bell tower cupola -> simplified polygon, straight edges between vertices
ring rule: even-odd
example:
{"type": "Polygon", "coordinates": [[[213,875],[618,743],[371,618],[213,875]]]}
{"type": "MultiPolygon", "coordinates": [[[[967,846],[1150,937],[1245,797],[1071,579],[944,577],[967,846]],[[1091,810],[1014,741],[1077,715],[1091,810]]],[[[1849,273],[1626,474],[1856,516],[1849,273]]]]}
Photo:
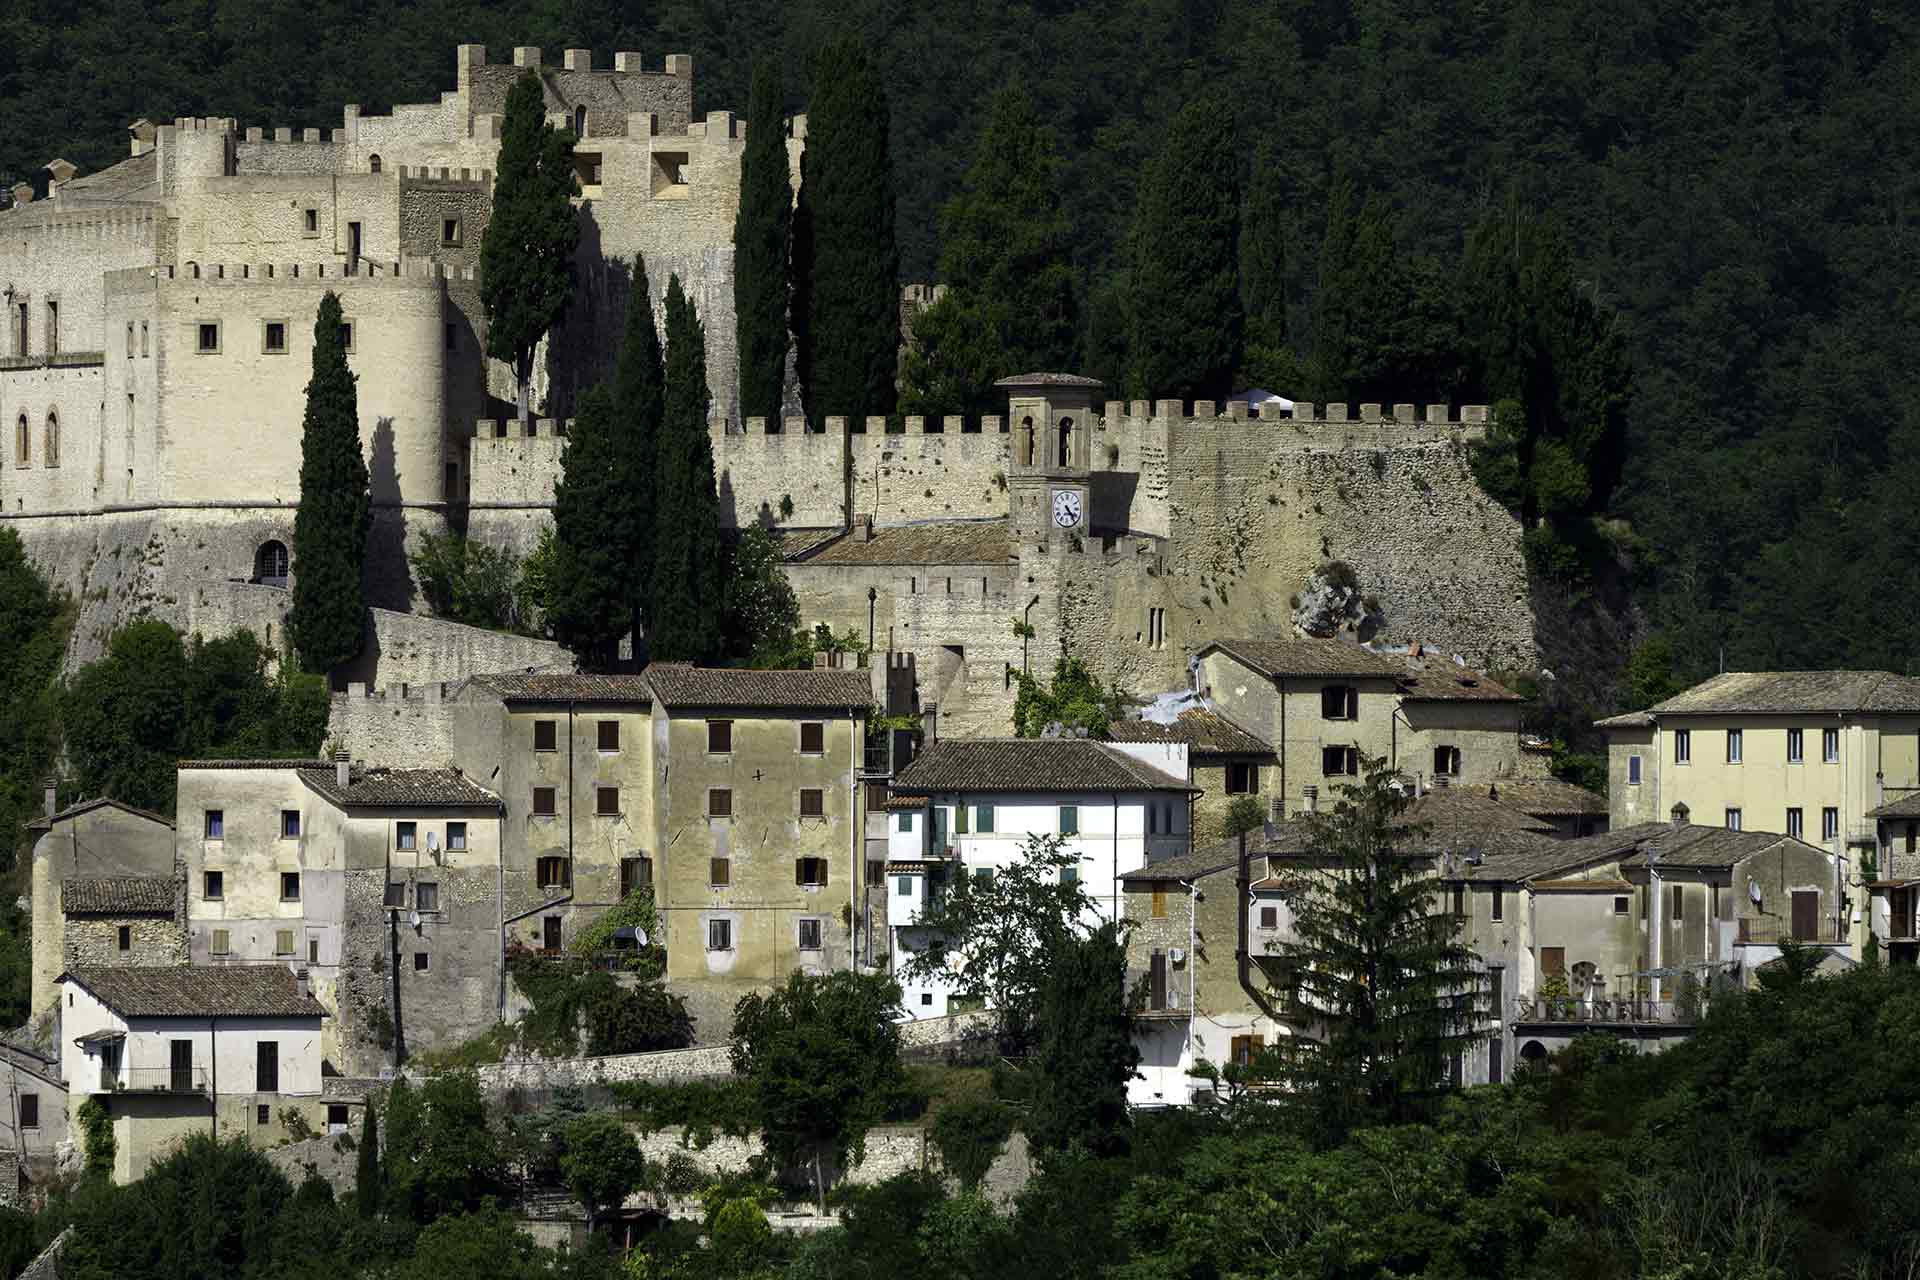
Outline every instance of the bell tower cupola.
{"type": "Polygon", "coordinates": [[[1008,395],[1012,455],[1009,473],[1009,513],[1013,531],[1023,539],[1065,534],[1084,535],[1090,527],[1090,473],[1096,398],[1105,384],[1095,379],[1062,373],[1031,373],[998,380],[995,385],[1008,395]]]}

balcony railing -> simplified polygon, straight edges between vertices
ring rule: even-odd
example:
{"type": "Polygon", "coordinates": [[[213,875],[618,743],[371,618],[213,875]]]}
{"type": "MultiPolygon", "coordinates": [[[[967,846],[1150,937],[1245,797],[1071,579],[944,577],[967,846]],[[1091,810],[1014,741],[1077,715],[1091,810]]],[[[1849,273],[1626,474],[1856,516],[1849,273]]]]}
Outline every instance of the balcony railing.
{"type": "Polygon", "coordinates": [[[1740,944],[1775,945],[1787,939],[1810,944],[1816,943],[1832,945],[1845,943],[1849,939],[1830,921],[1821,921],[1810,931],[1803,936],[1796,934],[1791,923],[1769,918],[1743,917],[1736,920],[1735,942],[1740,944]]]}
{"type": "Polygon", "coordinates": [[[870,776],[890,776],[892,772],[890,742],[884,739],[865,743],[863,772],[870,776]]]}
{"type": "Polygon", "coordinates": [[[1671,1025],[1682,1026],[1695,1024],[1705,1012],[1708,1003],[1704,998],[1690,1003],[1644,998],[1605,999],[1543,998],[1524,1005],[1521,1021],[1553,1023],[1671,1025]]]}
{"type": "Polygon", "coordinates": [[[205,1070],[199,1067],[133,1067],[121,1069],[116,1075],[103,1075],[103,1090],[111,1092],[175,1094],[204,1094],[207,1090],[205,1070]]]}

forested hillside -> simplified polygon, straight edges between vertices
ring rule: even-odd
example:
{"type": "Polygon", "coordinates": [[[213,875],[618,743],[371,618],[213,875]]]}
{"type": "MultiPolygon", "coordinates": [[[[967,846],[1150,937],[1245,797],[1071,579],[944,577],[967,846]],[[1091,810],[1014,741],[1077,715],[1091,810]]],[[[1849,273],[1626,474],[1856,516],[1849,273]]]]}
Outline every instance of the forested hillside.
{"type": "MultiPolygon", "coordinates": [[[[1903,500],[1920,475],[1920,377],[1914,373],[1920,209],[1920,20],[1902,7],[1851,0],[1624,0],[1510,5],[1272,0],[962,0],[934,6],[812,0],[365,3],[361,0],[212,0],[79,6],[0,0],[0,178],[11,182],[56,155],[96,168],[124,154],[127,121],[211,112],[263,125],[337,125],[341,102],[430,101],[452,84],[454,43],[483,40],[498,58],[516,45],[694,55],[697,108],[745,109],[753,57],[779,54],[790,108],[802,108],[811,50],[847,28],[869,40],[889,80],[902,275],[923,280],[937,273],[939,206],[957,188],[992,90],[1017,80],[1058,136],[1062,193],[1087,304],[1086,366],[1103,374],[1138,177],[1181,105],[1212,89],[1245,173],[1221,175],[1221,191],[1247,189],[1283,212],[1273,274],[1280,342],[1307,358],[1322,327],[1323,226],[1341,178],[1381,200],[1416,297],[1370,308],[1385,333],[1474,295],[1489,258],[1469,251],[1472,232],[1511,207],[1563,230],[1580,296],[1619,319],[1634,375],[1617,486],[1603,500],[1610,554],[1609,612],[1667,636],[1684,677],[1729,666],[1868,665],[1915,669],[1920,546],[1903,500]],[[1271,181],[1248,185],[1257,153],[1271,181]]],[[[1390,388],[1411,400],[1471,389],[1441,362],[1390,388]]]]}

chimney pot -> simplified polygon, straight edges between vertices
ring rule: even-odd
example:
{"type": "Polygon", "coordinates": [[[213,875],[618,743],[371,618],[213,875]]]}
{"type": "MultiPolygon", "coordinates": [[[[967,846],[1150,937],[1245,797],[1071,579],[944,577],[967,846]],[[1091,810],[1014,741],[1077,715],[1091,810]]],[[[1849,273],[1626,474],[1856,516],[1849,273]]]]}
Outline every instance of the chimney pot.
{"type": "Polygon", "coordinates": [[[44,817],[50,821],[57,813],[57,778],[49,777],[44,780],[43,801],[44,817]]]}
{"type": "Polygon", "coordinates": [[[351,785],[351,770],[349,753],[343,750],[336,750],[333,755],[335,770],[336,786],[344,790],[351,785]]]}

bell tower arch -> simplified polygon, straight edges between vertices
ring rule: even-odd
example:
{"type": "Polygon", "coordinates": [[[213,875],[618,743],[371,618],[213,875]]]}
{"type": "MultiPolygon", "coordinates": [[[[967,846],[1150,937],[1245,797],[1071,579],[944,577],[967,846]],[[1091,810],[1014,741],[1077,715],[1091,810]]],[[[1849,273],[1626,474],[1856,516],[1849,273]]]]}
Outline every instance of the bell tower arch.
{"type": "Polygon", "coordinates": [[[1001,379],[994,385],[1008,394],[1008,420],[1013,438],[1008,490],[1011,530],[1022,541],[1040,541],[1056,536],[1084,536],[1090,528],[1092,430],[1096,400],[1104,385],[1101,381],[1072,374],[1042,372],[1001,379]]]}

